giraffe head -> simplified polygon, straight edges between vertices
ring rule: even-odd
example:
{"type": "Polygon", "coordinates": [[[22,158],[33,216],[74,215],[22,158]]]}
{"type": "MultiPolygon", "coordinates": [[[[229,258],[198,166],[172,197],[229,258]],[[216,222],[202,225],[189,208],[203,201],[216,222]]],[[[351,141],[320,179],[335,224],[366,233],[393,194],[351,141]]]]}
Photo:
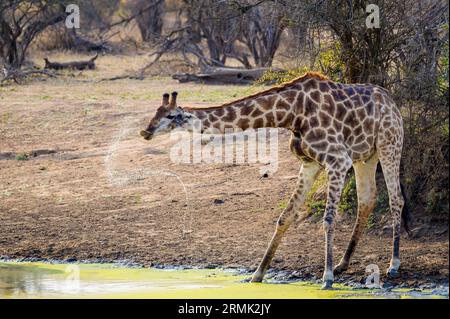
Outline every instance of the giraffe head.
{"type": "Polygon", "coordinates": [[[140,135],[144,137],[147,141],[158,135],[162,134],[167,133],[176,128],[188,128],[192,115],[186,112],[180,107],[177,106],[177,92],[172,92],[170,102],[169,99],[169,93],[164,93],[162,101],[162,105],[158,108],[156,113],[145,130],[141,130],[140,135]]]}

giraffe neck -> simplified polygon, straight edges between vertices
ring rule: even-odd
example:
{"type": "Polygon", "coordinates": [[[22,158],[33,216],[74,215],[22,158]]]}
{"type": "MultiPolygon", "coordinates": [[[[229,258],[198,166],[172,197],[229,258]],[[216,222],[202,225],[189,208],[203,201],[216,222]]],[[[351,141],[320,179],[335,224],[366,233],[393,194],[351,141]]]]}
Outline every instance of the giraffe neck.
{"type": "Polygon", "coordinates": [[[269,92],[246,98],[219,106],[208,108],[186,108],[184,111],[192,114],[201,121],[202,126],[202,130],[206,132],[211,131],[225,133],[230,130],[242,130],[274,127],[292,129],[295,118],[299,116],[295,112],[295,106],[297,102],[297,91],[291,90],[284,92],[269,92]]]}

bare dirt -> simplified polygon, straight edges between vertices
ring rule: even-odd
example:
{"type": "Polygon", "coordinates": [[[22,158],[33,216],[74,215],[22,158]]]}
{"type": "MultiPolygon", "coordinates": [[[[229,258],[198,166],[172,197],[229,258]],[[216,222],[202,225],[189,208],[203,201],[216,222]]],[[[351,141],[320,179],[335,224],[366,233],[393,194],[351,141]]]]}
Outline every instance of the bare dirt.
{"type": "MultiPolygon", "coordinates": [[[[129,260],[147,265],[187,265],[256,268],[271,237],[278,217],[295,184],[299,163],[288,149],[289,132],[281,132],[279,142],[279,170],[265,178],[258,169],[263,165],[179,164],[171,163],[169,151],[174,142],[163,136],[147,142],[137,134],[160,104],[160,95],[165,91],[178,90],[181,105],[199,106],[215,104],[248,94],[250,89],[244,87],[179,84],[172,80],[163,78],[143,81],[121,81],[97,83],[60,80],[0,88],[0,256],[11,258],[33,257],[63,260],[91,260],[106,261],[129,260]]],[[[427,227],[414,238],[402,240],[402,276],[396,283],[419,284],[425,282],[448,282],[448,223],[427,227]]],[[[320,220],[312,218],[301,224],[296,223],[289,229],[272,264],[273,269],[293,271],[294,277],[319,278],[323,269],[324,245],[320,220]]],[[[384,274],[389,262],[392,236],[379,225],[369,231],[359,244],[349,271],[340,277],[359,281],[364,279],[366,265],[377,264],[384,274]]],[[[340,215],[335,233],[335,257],[337,262],[345,248],[353,226],[354,217],[340,215]]]]}

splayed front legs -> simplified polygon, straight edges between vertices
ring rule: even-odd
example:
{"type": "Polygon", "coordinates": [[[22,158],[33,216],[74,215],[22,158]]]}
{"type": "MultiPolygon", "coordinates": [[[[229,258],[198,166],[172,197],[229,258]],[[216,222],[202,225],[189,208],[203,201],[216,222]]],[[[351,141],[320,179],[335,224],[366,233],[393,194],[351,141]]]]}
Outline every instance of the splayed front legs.
{"type": "Polygon", "coordinates": [[[314,181],[321,170],[321,166],[314,162],[304,162],[299,174],[296,191],[292,195],[286,207],[280,216],[277,222],[276,229],[260,264],[253,276],[250,282],[261,282],[279,245],[284,234],[296,216],[299,210],[303,204],[306,196],[314,181]]]}

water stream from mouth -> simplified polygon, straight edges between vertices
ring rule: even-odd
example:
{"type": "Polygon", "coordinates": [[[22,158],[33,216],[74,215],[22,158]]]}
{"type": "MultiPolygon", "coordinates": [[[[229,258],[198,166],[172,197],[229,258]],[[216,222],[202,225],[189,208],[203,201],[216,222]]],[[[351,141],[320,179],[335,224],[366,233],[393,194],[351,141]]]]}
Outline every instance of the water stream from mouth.
{"type": "Polygon", "coordinates": [[[182,188],[185,195],[186,208],[184,209],[182,225],[183,228],[182,233],[182,238],[187,234],[192,232],[192,212],[190,212],[188,208],[189,202],[189,196],[187,188],[180,176],[174,172],[166,169],[151,169],[147,167],[142,167],[131,170],[121,170],[116,167],[116,160],[115,156],[120,152],[120,143],[125,136],[131,132],[138,131],[131,125],[139,121],[139,119],[133,119],[125,118],[117,135],[113,139],[109,147],[106,155],[104,159],[104,166],[110,183],[118,187],[122,187],[134,183],[136,183],[148,177],[156,176],[171,177],[175,178],[182,188]]]}

